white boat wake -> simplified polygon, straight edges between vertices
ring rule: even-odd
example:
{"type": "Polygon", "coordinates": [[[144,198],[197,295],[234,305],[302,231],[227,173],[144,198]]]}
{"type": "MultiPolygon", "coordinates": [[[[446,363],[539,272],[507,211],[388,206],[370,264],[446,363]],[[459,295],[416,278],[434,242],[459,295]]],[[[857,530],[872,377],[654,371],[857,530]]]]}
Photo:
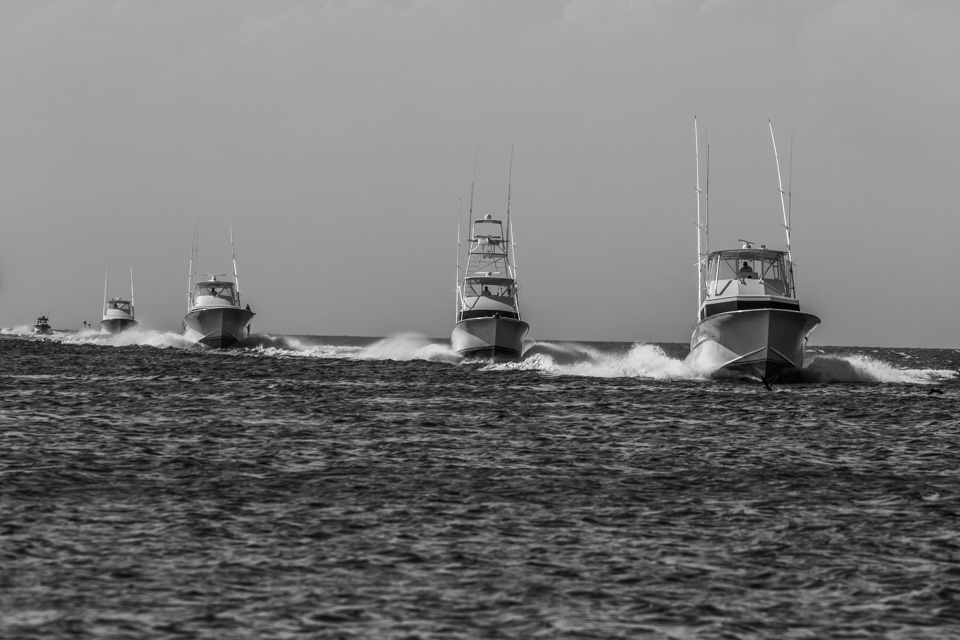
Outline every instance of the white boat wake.
{"type": "MultiPolygon", "coordinates": [[[[269,357],[305,357],[358,360],[425,361],[477,367],[482,371],[536,371],[551,375],[605,378],[637,378],[657,380],[687,380],[738,379],[734,376],[700,371],[688,365],[683,359],[669,356],[660,345],[639,343],[615,350],[607,350],[576,342],[533,342],[528,344],[520,361],[494,362],[461,358],[450,345],[415,333],[404,333],[358,344],[356,338],[336,339],[306,336],[251,335],[236,348],[212,353],[250,354],[269,357]]],[[[817,350],[810,350],[803,369],[781,379],[781,383],[829,384],[846,383],[931,384],[958,378],[958,372],[950,369],[906,368],[863,354],[826,354],[817,350]]],[[[52,335],[36,336],[30,324],[0,329],[0,335],[30,339],[57,341],[66,344],[84,344],[120,347],[139,345],[160,348],[195,348],[194,344],[178,333],[135,329],[112,335],[93,329],[71,332],[55,331],[52,335]]]]}
{"type": "Polygon", "coordinates": [[[88,344],[121,347],[137,345],[150,346],[160,348],[187,348],[192,346],[191,342],[185,339],[179,333],[140,329],[130,329],[117,334],[102,334],[99,328],[94,328],[72,332],[54,330],[52,334],[41,336],[33,334],[32,326],[0,329],[0,335],[6,335],[56,341],[66,344],[88,344]]]}

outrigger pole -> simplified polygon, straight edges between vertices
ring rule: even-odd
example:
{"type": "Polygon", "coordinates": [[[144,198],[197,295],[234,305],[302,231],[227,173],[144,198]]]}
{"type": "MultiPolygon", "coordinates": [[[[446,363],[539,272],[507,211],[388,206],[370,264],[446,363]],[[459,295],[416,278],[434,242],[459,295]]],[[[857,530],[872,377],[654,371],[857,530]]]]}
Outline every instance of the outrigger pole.
{"type": "Polygon", "coordinates": [[[230,235],[234,276],[236,291],[236,300],[238,307],[240,304],[240,291],[236,260],[235,255],[235,249],[233,233],[231,224],[230,229],[230,235]]]}
{"type": "Polygon", "coordinates": [[[104,296],[103,301],[103,313],[105,316],[107,309],[107,297],[109,272],[109,268],[107,268],[105,274],[104,296]]]}
{"type": "Polygon", "coordinates": [[[458,210],[457,250],[456,263],[456,274],[455,291],[456,295],[455,302],[455,321],[459,321],[460,297],[460,261],[461,245],[462,203],[462,197],[459,201],[458,210]]]}
{"type": "Polygon", "coordinates": [[[701,205],[702,193],[700,185],[699,158],[699,138],[696,115],[694,119],[695,131],[696,182],[697,212],[697,262],[698,270],[697,275],[698,279],[697,298],[698,296],[697,313],[699,317],[700,309],[703,302],[705,256],[703,244],[703,236],[704,224],[701,213],[701,205]]]}
{"type": "MultiPolygon", "coordinates": [[[[460,311],[463,304],[463,293],[459,267],[461,234],[460,226],[462,219],[462,211],[458,216],[458,238],[457,261],[457,305],[455,321],[459,322],[460,318],[460,311]]],[[[478,144],[475,159],[475,163],[471,187],[471,193],[468,212],[468,234],[472,234],[468,237],[468,244],[473,241],[472,235],[473,221],[473,208],[476,177],[479,155],[479,142],[478,144]]],[[[465,268],[469,270],[469,257],[465,268]]],[[[468,275],[465,270],[464,278],[468,275]]],[[[461,211],[462,209],[462,199],[461,201],[461,211]]]]}
{"type": "Polygon", "coordinates": [[[193,265],[197,252],[199,221],[198,219],[195,229],[193,240],[191,256],[189,261],[188,274],[187,305],[187,311],[190,311],[192,299],[192,285],[193,265]]]}
{"type": "Polygon", "coordinates": [[[507,212],[507,221],[508,249],[512,256],[512,261],[509,253],[507,258],[508,274],[513,280],[513,288],[514,304],[517,315],[517,319],[521,320],[519,301],[518,270],[517,266],[515,244],[511,213],[512,173],[512,168],[514,149],[514,145],[511,145],[511,150],[508,177],[507,212]]]}
{"type": "Polygon", "coordinates": [[[512,167],[514,147],[511,144],[511,150],[508,177],[508,188],[506,214],[507,216],[507,230],[508,238],[507,240],[508,248],[512,254],[512,261],[509,255],[507,261],[508,267],[512,272],[511,274],[508,270],[508,275],[516,280],[517,276],[517,269],[514,237],[512,225],[511,210],[512,172],[512,167]]]}
{"type": "Polygon", "coordinates": [[[785,194],[783,187],[778,155],[776,145],[774,134],[772,126],[772,122],[768,118],[768,123],[771,135],[775,157],[778,176],[778,190],[779,190],[784,221],[783,226],[785,230],[786,238],[786,245],[788,260],[792,263],[790,232],[791,232],[790,221],[786,205],[785,194]]]}
{"type": "Polygon", "coordinates": [[[130,301],[131,315],[135,315],[134,289],[133,284],[133,269],[131,265],[130,270],[130,287],[131,297],[130,301]]]}

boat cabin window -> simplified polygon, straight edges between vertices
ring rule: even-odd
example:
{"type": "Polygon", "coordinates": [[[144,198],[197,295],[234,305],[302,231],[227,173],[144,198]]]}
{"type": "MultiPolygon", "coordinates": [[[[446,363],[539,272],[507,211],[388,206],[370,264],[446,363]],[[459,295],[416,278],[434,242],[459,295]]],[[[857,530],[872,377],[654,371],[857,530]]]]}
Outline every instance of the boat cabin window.
{"type": "Polygon", "coordinates": [[[233,287],[233,283],[210,282],[212,283],[202,283],[197,286],[197,294],[201,296],[211,296],[223,299],[233,303],[234,298],[233,287]]]}
{"type": "Polygon", "coordinates": [[[130,304],[128,301],[116,300],[110,300],[108,303],[108,308],[116,310],[129,314],[130,312],[130,304]]]}
{"type": "Polygon", "coordinates": [[[483,296],[492,297],[510,297],[514,296],[515,286],[513,282],[493,283],[467,280],[465,290],[465,296],[470,297],[479,297],[483,296]]]}

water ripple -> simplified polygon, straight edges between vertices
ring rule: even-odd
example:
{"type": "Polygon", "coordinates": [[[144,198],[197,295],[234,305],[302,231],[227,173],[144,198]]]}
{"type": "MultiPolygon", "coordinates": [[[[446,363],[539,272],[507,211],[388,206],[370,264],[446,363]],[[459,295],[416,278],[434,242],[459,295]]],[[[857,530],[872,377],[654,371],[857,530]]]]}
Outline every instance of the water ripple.
{"type": "MultiPolygon", "coordinates": [[[[427,356],[370,358],[373,343],[336,345],[335,357],[292,357],[258,347],[233,353],[0,338],[4,367],[0,375],[0,507],[0,633],[3,637],[312,638],[947,638],[960,635],[960,495],[955,474],[960,459],[959,382],[950,374],[958,365],[955,352],[886,350],[867,354],[877,371],[907,371],[844,384],[805,381],[768,391],[754,383],[669,375],[623,363],[676,358],[668,349],[590,352],[598,347],[573,346],[604,371],[556,359],[553,367],[491,367],[438,358],[421,344],[406,352],[427,356]],[[927,394],[931,381],[944,393],[927,394]]],[[[849,362],[859,353],[825,354],[849,362]]]]}

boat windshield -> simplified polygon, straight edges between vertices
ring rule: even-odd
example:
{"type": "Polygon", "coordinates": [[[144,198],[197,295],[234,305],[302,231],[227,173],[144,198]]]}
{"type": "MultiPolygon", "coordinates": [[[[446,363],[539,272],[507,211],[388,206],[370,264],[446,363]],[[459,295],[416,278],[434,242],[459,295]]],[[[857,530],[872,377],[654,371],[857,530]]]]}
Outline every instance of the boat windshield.
{"type": "Polygon", "coordinates": [[[497,297],[513,297],[515,290],[515,284],[512,280],[506,279],[492,279],[478,280],[468,279],[465,283],[465,297],[472,297],[490,296],[497,297]]]}
{"type": "Polygon", "coordinates": [[[108,303],[108,309],[113,309],[118,310],[125,313],[130,313],[130,302],[122,300],[110,300],[108,303]]]}
{"type": "Polygon", "coordinates": [[[232,304],[234,301],[234,292],[233,283],[225,282],[205,282],[197,284],[197,296],[208,296],[217,297],[228,301],[232,304]]]}
{"type": "Polygon", "coordinates": [[[792,270],[784,252],[768,250],[745,250],[714,252],[708,258],[708,281],[731,280],[759,280],[781,289],[783,295],[791,295],[793,287],[792,270]]]}

